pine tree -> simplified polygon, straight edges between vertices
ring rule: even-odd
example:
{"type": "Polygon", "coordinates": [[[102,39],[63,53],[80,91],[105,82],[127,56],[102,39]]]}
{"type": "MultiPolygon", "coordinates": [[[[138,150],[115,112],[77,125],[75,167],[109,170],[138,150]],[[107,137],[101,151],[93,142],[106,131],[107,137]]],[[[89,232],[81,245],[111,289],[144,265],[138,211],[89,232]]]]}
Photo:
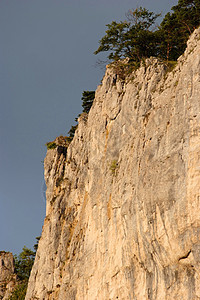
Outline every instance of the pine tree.
{"type": "Polygon", "coordinates": [[[14,257],[15,261],[15,271],[17,275],[20,280],[28,280],[34,261],[35,257],[35,252],[25,246],[24,246],[21,253],[20,252],[19,256],[15,255],[14,257]]]}
{"type": "Polygon", "coordinates": [[[131,59],[136,62],[140,61],[143,58],[148,57],[152,55],[156,55],[158,45],[157,40],[157,36],[152,29],[152,27],[160,14],[156,14],[149,11],[145,8],[140,7],[134,10],[129,10],[127,16],[127,20],[122,22],[118,23],[114,21],[110,24],[106,25],[108,29],[106,31],[106,35],[99,41],[100,45],[98,49],[93,53],[96,54],[106,51],[109,51],[108,58],[115,61],[119,59],[122,59],[127,57],[131,59]]]}
{"type": "Polygon", "coordinates": [[[168,60],[176,60],[184,52],[189,36],[194,30],[196,28],[200,25],[200,0],[179,0],[177,5],[172,7],[172,13],[167,13],[160,25],[160,37],[162,37],[161,41],[160,50],[160,56],[168,60]]]}
{"type": "Polygon", "coordinates": [[[83,113],[84,112],[89,113],[91,107],[93,103],[93,101],[95,97],[95,91],[83,91],[81,100],[82,100],[83,113]]]}

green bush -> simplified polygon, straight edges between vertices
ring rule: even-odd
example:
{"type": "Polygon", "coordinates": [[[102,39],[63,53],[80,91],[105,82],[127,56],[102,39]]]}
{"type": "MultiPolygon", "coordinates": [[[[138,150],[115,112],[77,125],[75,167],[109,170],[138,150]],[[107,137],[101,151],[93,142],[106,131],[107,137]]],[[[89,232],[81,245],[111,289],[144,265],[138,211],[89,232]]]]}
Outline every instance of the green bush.
{"type": "Polygon", "coordinates": [[[9,299],[10,300],[23,300],[25,299],[28,283],[27,279],[26,281],[22,282],[23,283],[18,284],[12,293],[12,294],[9,299]]]}
{"type": "Polygon", "coordinates": [[[48,150],[53,149],[55,149],[57,146],[55,142],[49,142],[45,144],[48,150]]]}
{"type": "Polygon", "coordinates": [[[110,165],[110,169],[113,175],[116,175],[117,167],[118,169],[118,164],[116,160],[113,160],[110,165]]]}

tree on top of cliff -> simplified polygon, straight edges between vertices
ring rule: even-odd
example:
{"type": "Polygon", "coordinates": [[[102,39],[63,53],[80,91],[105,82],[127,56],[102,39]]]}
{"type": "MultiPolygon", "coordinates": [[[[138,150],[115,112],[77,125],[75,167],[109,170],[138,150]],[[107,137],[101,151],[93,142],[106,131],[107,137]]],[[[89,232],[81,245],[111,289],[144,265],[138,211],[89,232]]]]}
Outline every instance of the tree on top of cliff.
{"type": "Polygon", "coordinates": [[[200,0],[179,0],[178,4],[172,7],[172,12],[166,14],[166,15],[161,23],[159,28],[159,32],[161,37],[160,50],[160,56],[168,60],[176,60],[184,52],[189,36],[200,24],[200,0]]]}
{"type": "Polygon", "coordinates": [[[190,34],[200,25],[200,0],[179,0],[178,5],[172,7],[172,9],[177,16],[178,21],[182,28],[190,34]]]}
{"type": "Polygon", "coordinates": [[[144,58],[152,56],[159,57],[165,60],[176,60],[184,52],[189,35],[200,25],[200,0],[179,0],[177,5],[172,7],[172,12],[167,13],[160,25],[158,29],[154,28],[156,19],[161,15],[150,12],[146,9],[141,7],[134,10],[130,10],[127,15],[127,20],[119,23],[114,21],[110,24],[107,24],[106,34],[99,42],[100,44],[98,49],[93,53],[96,54],[107,51],[109,52],[108,57],[111,61],[116,61],[127,57],[136,63],[141,61],[144,58]]]}
{"type": "Polygon", "coordinates": [[[108,59],[115,60],[122,59],[128,57],[136,61],[140,61],[144,57],[146,57],[150,55],[154,55],[157,47],[156,44],[156,37],[150,29],[154,25],[156,20],[160,14],[156,14],[149,11],[145,8],[140,7],[134,10],[129,10],[127,17],[128,20],[118,23],[114,21],[110,24],[106,25],[108,29],[106,30],[106,34],[99,42],[100,44],[98,49],[93,53],[96,54],[106,51],[109,51],[108,59]]]}

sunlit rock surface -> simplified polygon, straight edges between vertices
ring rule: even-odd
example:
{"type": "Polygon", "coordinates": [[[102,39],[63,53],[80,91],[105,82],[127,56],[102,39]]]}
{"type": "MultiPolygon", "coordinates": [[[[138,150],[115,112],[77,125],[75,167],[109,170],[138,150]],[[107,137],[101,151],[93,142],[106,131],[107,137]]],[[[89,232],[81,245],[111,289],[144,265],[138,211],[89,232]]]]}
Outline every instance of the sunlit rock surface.
{"type": "Polygon", "coordinates": [[[88,116],[83,114],[79,119],[79,125],[74,138],[68,149],[61,145],[53,150],[48,150],[44,165],[47,188],[47,207],[46,216],[34,266],[31,273],[26,299],[94,300],[123,299],[182,299],[200,299],[200,150],[200,31],[198,28],[191,37],[185,54],[180,57],[175,68],[170,73],[157,59],[149,58],[144,65],[124,81],[112,68],[108,68],[101,84],[97,89],[94,103],[88,116]]]}

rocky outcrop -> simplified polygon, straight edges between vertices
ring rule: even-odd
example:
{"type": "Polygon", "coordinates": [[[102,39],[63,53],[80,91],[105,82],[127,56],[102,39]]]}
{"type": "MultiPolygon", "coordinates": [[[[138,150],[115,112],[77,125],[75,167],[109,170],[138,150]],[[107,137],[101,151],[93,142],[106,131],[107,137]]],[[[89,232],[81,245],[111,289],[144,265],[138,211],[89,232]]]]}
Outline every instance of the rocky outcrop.
{"type": "Polygon", "coordinates": [[[12,253],[3,251],[0,251],[0,299],[6,300],[9,299],[10,296],[12,291],[16,284],[16,279],[17,281],[16,275],[14,272],[14,259],[12,253]]]}
{"type": "Polygon", "coordinates": [[[170,72],[157,59],[149,58],[144,65],[124,81],[109,66],[101,85],[97,89],[94,103],[88,115],[82,115],[79,119],[79,125],[74,138],[69,147],[59,146],[55,149],[48,151],[45,160],[45,177],[47,188],[46,196],[47,200],[46,216],[35,262],[30,277],[26,300],[35,299],[103,300],[108,299],[178,299],[200,299],[200,150],[200,28],[190,38],[186,52],[179,59],[176,67],[170,72]]]}

